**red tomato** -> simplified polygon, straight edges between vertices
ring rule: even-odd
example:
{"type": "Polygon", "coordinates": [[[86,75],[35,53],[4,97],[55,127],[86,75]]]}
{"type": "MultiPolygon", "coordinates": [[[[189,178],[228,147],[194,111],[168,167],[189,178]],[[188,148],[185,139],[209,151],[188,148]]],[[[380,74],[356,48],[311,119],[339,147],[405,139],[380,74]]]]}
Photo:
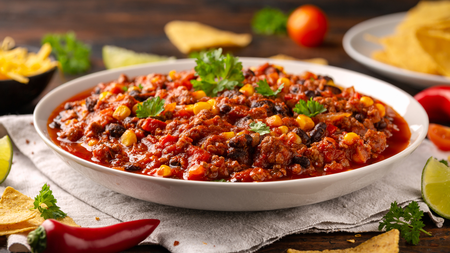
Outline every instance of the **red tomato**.
{"type": "Polygon", "coordinates": [[[441,125],[435,124],[431,124],[429,125],[428,134],[428,138],[440,149],[444,151],[450,151],[450,127],[446,127],[441,125]]]}
{"type": "Polygon", "coordinates": [[[326,34],[328,27],[328,23],[327,18],[323,11],[317,7],[313,5],[303,5],[298,8],[291,13],[288,19],[287,24],[287,30],[289,35],[291,39],[301,46],[312,47],[317,46],[321,44],[326,34]]]}

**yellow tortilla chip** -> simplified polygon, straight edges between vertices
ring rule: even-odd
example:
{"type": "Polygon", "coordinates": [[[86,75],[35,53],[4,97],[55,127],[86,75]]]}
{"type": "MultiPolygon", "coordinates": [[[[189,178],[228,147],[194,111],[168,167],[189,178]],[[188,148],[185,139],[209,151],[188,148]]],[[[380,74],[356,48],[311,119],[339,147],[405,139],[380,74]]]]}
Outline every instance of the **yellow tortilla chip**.
{"type": "Polygon", "coordinates": [[[0,208],[0,226],[14,224],[29,220],[33,217],[34,217],[34,213],[30,211],[26,210],[20,211],[14,211],[9,208],[1,207],[0,208]]]}
{"type": "Polygon", "coordinates": [[[327,253],[399,253],[399,247],[398,245],[399,241],[399,230],[394,229],[387,232],[374,237],[354,248],[351,248],[339,250],[310,251],[300,251],[292,249],[288,249],[286,253],[320,253],[318,252],[327,253]]]}
{"type": "MultiPolygon", "coordinates": [[[[2,210],[6,211],[9,210],[8,217],[16,219],[17,223],[14,223],[6,221],[3,223],[0,222],[0,236],[3,235],[13,234],[17,233],[30,231],[35,229],[44,222],[44,218],[40,217],[40,213],[37,209],[33,209],[34,205],[34,200],[11,187],[7,187],[4,192],[0,200],[0,215],[2,210]],[[24,220],[20,221],[20,217],[21,216],[17,217],[13,214],[20,214],[20,212],[24,216],[26,212],[30,217],[24,220]]],[[[73,226],[79,226],[73,220],[73,219],[67,216],[59,221],[68,225],[73,226]]]]}
{"type": "Polygon", "coordinates": [[[443,22],[431,27],[423,27],[417,30],[416,35],[419,42],[422,48],[436,63],[438,67],[440,74],[450,77],[450,19],[449,21],[443,22]]]}
{"type": "Polygon", "coordinates": [[[206,48],[227,47],[237,46],[242,47],[246,46],[250,43],[252,38],[250,34],[238,34],[226,31],[223,31],[197,22],[181,21],[171,21],[165,25],[165,32],[169,39],[181,52],[186,54],[193,51],[199,51],[206,48]]]}
{"type": "Polygon", "coordinates": [[[404,21],[400,23],[396,30],[401,31],[408,31],[417,29],[419,27],[433,24],[442,20],[444,20],[450,17],[450,1],[420,1],[416,6],[409,10],[404,21]]]}

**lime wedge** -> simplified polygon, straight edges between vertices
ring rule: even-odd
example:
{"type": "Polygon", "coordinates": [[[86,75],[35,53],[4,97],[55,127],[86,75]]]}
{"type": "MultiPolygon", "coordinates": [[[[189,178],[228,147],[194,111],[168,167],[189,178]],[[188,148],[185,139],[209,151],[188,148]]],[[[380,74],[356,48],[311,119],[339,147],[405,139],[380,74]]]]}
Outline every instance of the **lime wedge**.
{"type": "Polygon", "coordinates": [[[421,187],[423,200],[427,203],[430,208],[439,215],[447,219],[450,219],[450,168],[433,157],[430,157],[427,162],[423,170],[422,175],[422,182],[421,187]]]}
{"type": "Polygon", "coordinates": [[[102,50],[103,60],[106,68],[109,69],[139,64],[153,62],[163,61],[176,58],[172,57],[162,56],[151,54],[141,53],[137,53],[133,51],[115,46],[105,45],[102,50]]]}
{"type": "Polygon", "coordinates": [[[0,139],[0,184],[6,179],[9,173],[11,167],[13,155],[13,150],[11,141],[8,135],[7,135],[0,139]]]}

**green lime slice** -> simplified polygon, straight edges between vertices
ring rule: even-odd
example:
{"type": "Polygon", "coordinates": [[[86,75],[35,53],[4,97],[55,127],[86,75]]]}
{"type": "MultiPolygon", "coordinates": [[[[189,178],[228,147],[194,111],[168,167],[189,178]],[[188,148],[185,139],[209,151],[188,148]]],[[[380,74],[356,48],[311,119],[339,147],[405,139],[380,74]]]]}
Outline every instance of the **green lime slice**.
{"type": "Polygon", "coordinates": [[[163,61],[176,58],[172,57],[162,56],[151,54],[141,53],[137,53],[133,51],[115,46],[105,45],[102,50],[103,60],[106,68],[109,69],[139,64],[153,62],[163,61]]]}
{"type": "Polygon", "coordinates": [[[4,137],[0,139],[0,184],[6,179],[10,171],[12,163],[13,153],[12,143],[8,135],[5,135],[4,137]]]}
{"type": "Polygon", "coordinates": [[[423,170],[422,175],[422,181],[421,185],[422,195],[423,200],[427,203],[430,208],[439,215],[447,219],[450,219],[450,168],[433,157],[430,157],[427,162],[423,170]]]}

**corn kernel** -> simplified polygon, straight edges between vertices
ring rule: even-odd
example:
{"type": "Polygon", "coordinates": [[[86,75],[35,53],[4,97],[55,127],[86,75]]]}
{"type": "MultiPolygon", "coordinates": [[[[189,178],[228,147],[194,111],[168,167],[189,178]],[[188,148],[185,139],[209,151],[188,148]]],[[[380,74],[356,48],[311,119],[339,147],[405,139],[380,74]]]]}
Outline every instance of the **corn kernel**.
{"type": "Polygon", "coordinates": [[[226,139],[230,139],[234,137],[235,135],[235,133],[233,132],[223,132],[221,135],[225,137],[226,139]]]}
{"type": "Polygon", "coordinates": [[[281,131],[281,133],[285,134],[288,133],[289,129],[287,126],[281,126],[277,128],[281,131]]]}
{"type": "Polygon", "coordinates": [[[246,131],[242,131],[236,134],[238,136],[246,133],[244,132],[246,131]]]}
{"type": "Polygon", "coordinates": [[[118,120],[122,120],[129,116],[131,114],[131,110],[128,107],[124,105],[121,105],[117,107],[113,114],[113,117],[118,120]]]}
{"type": "Polygon", "coordinates": [[[216,104],[216,100],[215,99],[211,99],[207,101],[211,106],[215,106],[216,104]]]}
{"type": "Polygon", "coordinates": [[[169,111],[173,112],[174,111],[176,107],[176,103],[175,102],[173,103],[167,104],[164,106],[165,110],[165,111],[169,111]]]}
{"type": "Polygon", "coordinates": [[[348,132],[350,133],[346,133],[343,139],[344,143],[348,145],[352,145],[353,144],[360,139],[359,135],[357,135],[357,134],[353,132],[348,132]]]}
{"type": "Polygon", "coordinates": [[[94,139],[90,139],[92,140],[89,140],[88,144],[89,146],[93,146],[97,144],[98,142],[98,140],[94,139]]]}
{"type": "Polygon", "coordinates": [[[185,110],[188,111],[193,112],[194,108],[194,105],[192,104],[187,105],[185,106],[185,110]]]}
{"type": "Polygon", "coordinates": [[[136,112],[138,108],[139,103],[141,106],[142,104],[142,102],[138,103],[136,103],[132,108],[132,112],[135,113],[136,113],[136,112]]]}
{"type": "Polygon", "coordinates": [[[291,81],[287,78],[285,77],[281,77],[283,78],[279,78],[277,81],[278,86],[279,85],[284,84],[284,87],[287,87],[291,85],[291,81]]]}
{"type": "Polygon", "coordinates": [[[172,170],[169,166],[165,165],[162,165],[158,168],[157,173],[158,175],[164,177],[170,177],[172,174],[172,170]]]}
{"type": "Polygon", "coordinates": [[[270,131],[269,135],[270,134],[272,136],[277,137],[279,134],[275,131],[270,131]]]}
{"type": "Polygon", "coordinates": [[[152,84],[153,83],[154,83],[158,82],[161,78],[158,76],[157,76],[151,79],[152,84]]]}
{"type": "Polygon", "coordinates": [[[360,101],[365,107],[369,107],[369,106],[373,105],[374,102],[370,97],[364,96],[362,97],[361,97],[360,101]]]}
{"type": "Polygon", "coordinates": [[[212,108],[212,107],[209,103],[205,102],[196,102],[198,103],[194,104],[193,110],[194,114],[196,114],[200,113],[200,111],[205,109],[207,110],[211,110],[212,108]]]}
{"type": "Polygon", "coordinates": [[[296,118],[296,120],[302,130],[307,131],[311,130],[315,125],[314,121],[309,117],[305,115],[301,114],[296,118]]]}
{"type": "Polygon", "coordinates": [[[269,116],[266,120],[266,122],[269,126],[276,127],[281,126],[283,123],[281,117],[278,115],[274,115],[270,117],[269,116]]]}
{"type": "Polygon", "coordinates": [[[204,176],[205,172],[206,172],[205,168],[201,165],[193,165],[193,166],[189,168],[189,177],[199,177],[204,176]]]}
{"type": "Polygon", "coordinates": [[[135,86],[131,86],[133,87],[129,87],[127,91],[129,93],[134,90],[139,91],[140,91],[139,87],[135,86]]]}
{"type": "Polygon", "coordinates": [[[252,85],[251,84],[247,84],[245,85],[240,89],[238,90],[246,96],[252,96],[254,93],[254,89],[252,85]]]}
{"type": "Polygon", "coordinates": [[[288,140],[292,142],[297,144],[301,144],[302,142],[301,138],[295,133],[293,132],[291,132],[287,134],[288,140]]]}
{"type": "Polygon", "coordinates": [[[272,65],[272,66],[282,72],[284,72],[284,67],[283,66],[275,65],[276,64],[272,65]]]}
{"type": "Polygon", "coordinates": [[[377,102],[376,107],[379,111],[380,112],[380,116],[383,117],[385,116],[386,112],[385,106],[379,103],[378,104],[377,102]]]}
{"type": "Polygon", "coordinates": [[[99,96],[99,100],[102,101],[106,99],[110,96],[112,95],[112,93],[108,91],[104,91],[106,92],[102,92],[99,96]]]}
{"type": "Polygon", "coordinates": [[[206,97],[206,93],[202,90],[197,90],[199,91],[192,92],[192,96],[196,99],[198,100],[204,97],[206,97]]]}
{"type": "Polygon", "coordinates": [[[180,75],[175,71],[177,70],[173,70],[169,72],[169,76],[171,80],[176,80],[180,78],[180,75]]]}
{"type": "Polygon", "coordinates": [[[219,115],[220,114],[220,110],[215,106],[212,106],[211,112],[215,115],[219,115]]]}
{"type": "Polygon", "coordinates": [[[133,144],[137,142],[137,138],[135,133],[131,130],[126,130],[122,135],[120,139],[120,142],[124,145],[128,147],[133,145],[133,144]]]}

